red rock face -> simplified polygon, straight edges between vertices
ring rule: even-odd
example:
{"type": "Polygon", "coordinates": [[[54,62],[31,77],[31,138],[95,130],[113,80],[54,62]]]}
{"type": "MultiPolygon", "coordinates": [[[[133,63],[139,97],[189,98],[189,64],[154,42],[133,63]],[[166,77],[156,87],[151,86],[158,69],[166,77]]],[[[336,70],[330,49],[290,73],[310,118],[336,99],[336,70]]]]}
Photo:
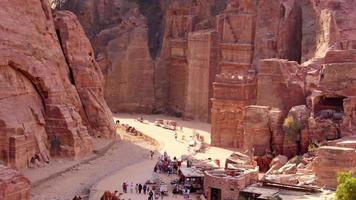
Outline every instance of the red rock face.
{"type": "Polygon", "coordinates": [[[85,118],[87,118],[92,135],[99,136],[112,137],[115,131],[115,126],[112,119],[112,115],[104,99],[103,84],[104,81],[102,73],[94,58],[94,54],[91,45],[75,15],[68,11],[57,11],[54,16],[55,24],[65,56],[69,66],[70,80],[74,83],[77,90],[85,112],[85,118]]]}
{"type": "Polygon", "coordinates": [[[105,98],[111,110],[115,112],[144,112],[149,113],[153,110],[154,104],[154,82],[153,78],[154,74],[154,62],[150,55],[148,44],[148,32],[146,20],[140,12],[137,4],[122,0],[117,1],[111,0],[107,1],[102,0],[98,1],[90,0],[80,0],[78,1],[68,1],[65,7],[77,14],[79,20],[92,43],[95,51],[95,57],[102,71],[105,78],[104,87],[105,98]]]}
{"type": "Polygon", "coordinates": [[[258,3],[257,8],[256,30],[254,58],[253,64],[255,68],[259,68],[259,59],[274,58],[281,58],[299,62],[301,58],[302,22],[302,13],[299,5],[299,1],[293,0],[284,1],[280,0],[273,1],[263,0],[258,3]]]}
{"type": "Polygon", "coordinates": [[[19,169],[27,167],[29,161],[37,155],[39,161],[49,161],[50,154],[75,157],[81,156],[91,152],[92,143],[89,131],[96,135],[109,137],[113,135],[114,127],[110,113],[103,98],[102,77],[98,68],[92,57],[93,53],[89,43],[74,15],[67,12],[60,12],[56,14],[57,29],[59,35],[57,35],[48,1],[31,0],[26,2],[14,0],[16,1],[4,1],[0,3],[1,10],[0,15],[1,19],[0,26],[5,28],[0,30],[0,104],[0,143],[1,159],[5,164],[19,169]]]}
{"type": "Polygon", "coordinates": [[[30,198],[30,181],[18,172],[15,170],[8,168],[7,168],[2,165],[0,165],[0,199],[13,200],[29,200],[30,198]]]}
{"type": "Polygon", "coordinates": [[[261,105],[275,107],[281,109],[285,113],[289,111],[292,107],[292,106],[305,104],[305,100],[306,96],[304,90],[305,90],[304,83],[304,77],[302,71],[297,62],[289,62],[285,60],[271,59],[260,60],[258,78],[257,105],[261,105]]]}

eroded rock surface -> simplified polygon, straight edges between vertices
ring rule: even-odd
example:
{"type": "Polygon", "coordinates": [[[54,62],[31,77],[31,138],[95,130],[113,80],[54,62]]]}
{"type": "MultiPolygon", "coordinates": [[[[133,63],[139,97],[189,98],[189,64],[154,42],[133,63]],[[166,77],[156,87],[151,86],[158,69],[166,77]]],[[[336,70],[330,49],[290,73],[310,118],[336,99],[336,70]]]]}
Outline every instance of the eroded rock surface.
{"type": "Polygon", "coordinates": [[[16,1],[1,1],[0,43],[0,132],[1,138],[0,143],[1,159],[5,164],[19,169],[24,168],[34,162],[49,162],[50,155],[76,157],[85,155],[91,152],[92,142],[89,133],[94,133],[98,136],[108,136],[113,135],[113,124],[110,111],[109,111],[103,98],[102,76],[95,62],[92,58],[92,51],[90,45],[74,15],[66,12],[57,14],[58,31],[56,31],[49,2],[36,0],[16,1]]]}
{"type": "Polygon", "coordinates": [[[69,65],[70,81],[72,81],[76,88],[85,111],[85,115],[89,123],[88,125],[91,129],[92,135],[101,136],[112,137],[115,131],[115,126],[112,118],[112,114],[104,98],[103,85],[104,81],[102,73],[94,58],[94,54],[91,45],[75,15],[68,11],[56,11],[54,17],[56,28],[67,63],[69,65]]]}
{"type": "Polygon", "coordinates": [[[95,51],[95,57],[103,73],[105,80],[104,88],[105,98],[110,108],[114,112],[141,112],[150,113],[154,107],[154,62],[150,54],[148,43],[148,32],[147,19],[140,13],[138,4],[123,0],[98,1],[90,0],[81,0],[77,1],[67,1],[64,7],[74,12],[78,15],[79,20],[92,43],[95,51]]]}

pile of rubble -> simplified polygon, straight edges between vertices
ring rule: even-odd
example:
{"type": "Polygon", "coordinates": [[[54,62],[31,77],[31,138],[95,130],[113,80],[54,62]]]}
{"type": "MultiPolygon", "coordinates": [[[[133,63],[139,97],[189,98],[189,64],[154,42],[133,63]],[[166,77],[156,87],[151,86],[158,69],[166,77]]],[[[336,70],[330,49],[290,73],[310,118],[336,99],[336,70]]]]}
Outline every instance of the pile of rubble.
{"type": "Polygon", "coordinates": [[[313,171],[313,160],[315,160],[315,156],[311,154],[307,153],[302,156],[296,156],[289,160],[286,156],[279,155],[272,160],[270,164],[270,169],[267,171],[262,179],[269,181],[283,184],[298,185],[316,185],[316,179],[315,175],[313,171]]]}

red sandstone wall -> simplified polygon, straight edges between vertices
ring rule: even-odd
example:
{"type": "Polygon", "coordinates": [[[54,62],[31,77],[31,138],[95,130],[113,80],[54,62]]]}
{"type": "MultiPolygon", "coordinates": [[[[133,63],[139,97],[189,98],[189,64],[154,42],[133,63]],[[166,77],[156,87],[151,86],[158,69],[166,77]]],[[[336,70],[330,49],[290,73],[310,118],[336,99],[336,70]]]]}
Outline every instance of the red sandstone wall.
{"type": "Polygon", "coordinates": [[[93,58],[93,53],[89,42],[75,16],[68,12],[57,12],[56,17],[56,28],[48,1],[31,0],[26,2],[14,0],[15,1],[1,1],[0,6],[2,11],[0,15],[1,19],[0,26],[4,28],[0,30],[0,104],[0,147],[1,155],[0,159],[8,165],[19,169],[27,167],[29,160],[37,154],[40,155],[40,161],[49,161],[52,141],[56,138],[60,143],[60,148],[57,155],[76,157],[85,155],[91,152],[92,142],[89,133],[98,136],[114,136],[114,127],[111,114],[103,98],[102,75],[93,58]]]}
{"type": "Polygon", "coordinates": [[[188,38],[188,56],[187,83],[186,90],[185,111],[184,117],[202,121],[210,122],[210,113],[211,105],[210,100],[212,97],[212,83],[215,77],[217,65],[216,59],[217,51],[217,41],[216,32],[211,30],[207,31],[202,31],[191,33],[188,38]]]}
{"type": "Polygon", "coordinates": [[[55,24],[65,56],[69,66],[72,80],[76,87],[85,112],[85,116],[89,122],[87,126],[91,128],[91,134],[97,136],[113,137],[115,133],[115,126],[112,118],[112,114],[107,105],[104,98],[103,85],[104,81],[102,73],[94,58],[94,54],[91,45],[75,15],[68,11],[56,11],[54,16],[55,24]]]}

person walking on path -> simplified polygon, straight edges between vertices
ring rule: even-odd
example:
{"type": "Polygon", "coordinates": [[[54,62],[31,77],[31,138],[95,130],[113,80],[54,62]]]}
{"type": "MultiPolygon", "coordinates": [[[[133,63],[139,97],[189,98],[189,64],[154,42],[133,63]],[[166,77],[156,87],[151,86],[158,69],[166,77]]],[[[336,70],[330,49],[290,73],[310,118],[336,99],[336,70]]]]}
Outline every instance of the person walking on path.
{"type": "Polygon", "coordinates": [[[146,194],[147,189],[147,185],[145,183],[143,186],[143,193],[146,194]]]}
{"type": "Polygon", "coordinates": [[[127,193],[127,183],[125,182],[123,182],[122,186],[124,194],[125,193],[127,193]]]}
{"type": "Polygon", "coordinates": [[[139,194],[141,194],[142,190],[143,186],[142,188],[142,184],[139,184],[139,194]]]}
{"type": "Polygon", "coordinates": [[[148,200],[153,200],[153,193],[152,189],[149,193],[149,197],[148,200]]]}
{"type": "Polygon", "coordinates": [[[153,159],[154,155],[154,151],[152,150],[150,150],[150,155],[151,161],[153,159]]]}
{"type": "Polygon", "coordinates": [[[135,185],[135,191],[137,195],[138,192],[138,184],[135,185]]]}
{"type": "Polygon", "coordinates": [[[161,196],[161,200],[163,200],[164,196],[164,192],[162,190],[160,196],[161,196]]]}
{"type": "Polygon", "coordinates": [[[133,193],[134,189],[134,185],[131,181],[130,189],[130,193],[133,193]]]}

